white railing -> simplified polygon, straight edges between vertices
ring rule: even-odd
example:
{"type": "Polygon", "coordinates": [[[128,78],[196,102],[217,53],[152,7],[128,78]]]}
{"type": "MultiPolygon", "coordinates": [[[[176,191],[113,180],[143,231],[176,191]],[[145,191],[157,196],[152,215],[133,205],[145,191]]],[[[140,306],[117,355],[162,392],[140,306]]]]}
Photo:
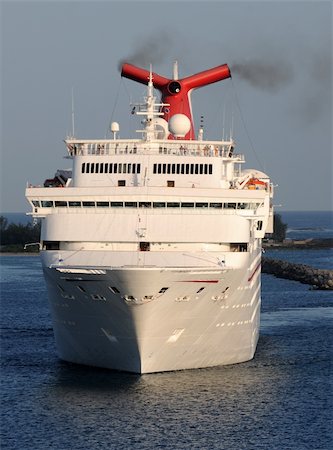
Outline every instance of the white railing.
{"type": "Polygon", "coordinates": [[[200,156],[230,158],[240,161],[244,161],[244,155],[233,153],[233,146],[231,142],[205,141],[200,142],[196,141],[168,141],[148,143],[136,140],[130,140],[124,141],[120,140],[104,141],[66,141],[66,145],[70,156],[81,156],[94,155],[99,156],[108,155],[137,154],[142,155],[146,154],[186,156],[200,156]]]}

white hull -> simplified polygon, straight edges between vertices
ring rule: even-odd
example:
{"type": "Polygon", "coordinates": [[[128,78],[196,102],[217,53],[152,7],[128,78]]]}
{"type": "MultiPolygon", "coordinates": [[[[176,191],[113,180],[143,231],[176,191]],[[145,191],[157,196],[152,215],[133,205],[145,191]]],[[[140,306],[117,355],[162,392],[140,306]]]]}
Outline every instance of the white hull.
{"type": "Polygon", "coordinates": [[[138,373],[147,373],[206,367],[243,362],[253,357],[258,339],[260,315],[260,254],[253,263],[237,269],[217,268],[134,268],[109,270],[98,267],[86,269],[63,266],[52,268],[45,267],[45,275],[49,292],[55,337],[60,358],[70,362],[138,373]],[[120,292],[112,292],[112,287],[116,287],[120,292]],[[158,293],[167,287],[166,292],[158,293]]]}
{"type": "Polygon", "coordinates": [[[267,174],[254,169],[243,170],[244,156],[235,152],[234,139],[220,140],[205,139],[202,123],[196,140],[190,101],[191,90],[231,77],[229,67],[225,64],[180,80],[174,65],[174,79],[169,79],[125,63],[121,72],[126,78],[148,85],[144,104],[132,105],[132,111],[143,126],[140,139],[119,139],[119,123],[111,123],[112,139],[78,139],[73,136],[65,140],[69,158],[73,161],[72,170],[58,170],[53,178],[45,179],[43,187],[28,185],[26,195],[31,205],[33,216],[42,220],[40,244],[58,351],[62,359],[77,363],[139,373],[147,373],[197,368],[242,362],[253,358],[258,340],[260,313],[260,277],[261,241],[267,232],[273,231],[273,186],[267,174]],[[160,90],[163,100],[157,104],[154,94],[154,87],[160,90]]]}

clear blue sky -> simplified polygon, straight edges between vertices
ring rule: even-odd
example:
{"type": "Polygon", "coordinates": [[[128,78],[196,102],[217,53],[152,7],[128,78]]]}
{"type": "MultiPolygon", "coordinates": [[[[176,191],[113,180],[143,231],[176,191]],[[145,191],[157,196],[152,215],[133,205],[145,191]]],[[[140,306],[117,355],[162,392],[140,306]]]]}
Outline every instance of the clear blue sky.
{"type": "Polygon", "coordinates": [[[178,58],[181,77],[225,63],[235,68],[232,78],[194,92],[192,98],[196,124],[201,114],[205,117],[206,138],[220,139],[222,135],[223,112],[225,108],[227,128],[234,116],[234,135],[239,153],[245,153],[248,166],[266,171],[277,185],[275,204],[282,204],[282,210],[330,210],[332,206],[332,4],[328,1],[242,1],[147,1],[124,1],[48,1],[32,2],[2,1],[1,6],[1,212],[22,212],[30,210],[24,196],[26,181],[41,185],[45,179],[52,177],[57,169],[70,167],[70,161],[62,158],[66,153],[62,141],[71,130],[71,92],[74,88],[76,136],[84,138],[104,138],[111,119],[120,122],[121,138],[129,137],[131,123],[129,101],[139,101],[144,88],[128,80],[121,81],[118,66],[121,60],[140,54],[142,65],[153,64],[153,71],[171,77],[173,60],[178,58]]]}

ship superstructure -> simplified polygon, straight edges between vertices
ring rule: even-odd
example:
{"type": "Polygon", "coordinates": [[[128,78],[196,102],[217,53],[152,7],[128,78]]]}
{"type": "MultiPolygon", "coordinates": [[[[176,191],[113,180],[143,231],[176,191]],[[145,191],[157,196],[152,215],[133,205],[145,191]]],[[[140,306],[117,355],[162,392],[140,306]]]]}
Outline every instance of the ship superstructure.
{"type": "Polygon", "coordinates": [[[46,180],[43,187],[28,186],[25,194],[32,206],[33,215],[42,220],[41,257],[48,290],[55,337],[60,358],[77,363],[133,372],[142,373],[205,367],[246,361],[253,357],[259,335],[261,240],[272,225],[272,185],[267,175],[257,170],[243,169],[244,156],[235,152],[234,140],[211,141],[203,140],[203,129],[194,139],[194,128],[189,95],[192,89],[230,77],[228,66],[224,65],[181,80],[176,66],[171,80],[125,63],[121,75],[148,85],[144,104],[135,106],[134,112],[143,118],[142,136],[138,139],[118,139],[118,123],[112,123],[112,139],[88,140],[70,138],[65,141],[69,157],[73,163],[72,171],[58,171],[53,179],[46,180]],[[155,83],[162,93],[161,103],[157,103],[154,94],[155,83]]]}

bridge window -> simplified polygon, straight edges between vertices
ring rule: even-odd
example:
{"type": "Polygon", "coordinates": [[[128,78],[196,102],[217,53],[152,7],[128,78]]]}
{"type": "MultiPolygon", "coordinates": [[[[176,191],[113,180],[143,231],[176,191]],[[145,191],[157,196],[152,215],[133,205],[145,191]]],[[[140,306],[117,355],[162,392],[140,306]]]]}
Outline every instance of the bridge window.
{"type": "Polygon", "coordinates": [[[153,208],[165,208],[166,204],[165,202],[153,202],[153,208]]]}
{"type": "Polygon", "coordinates": [[[125,207],[133,208],[137,208],[137,202],[125,202],[125,207]]]}
{"type": "Polygon", "coordinates": [[[180,207],[180,203],[174,202],[168,202],[167,205],[168,208],[176,208],[174,207],[178,208],[180,207]]]}
{"type": "Polygon", "coordinates": [[[151,202],[139,202],[139,208],[151,208],[151,202]]]}
{"type": "Polygon", "coordinates": [[[210,203],[210,206],[211,208],[222,209],[222,203],[210,203]]]}
{"type": "Polygon", "coordinates": [[[95,202],[93,201],[83,201],[82,203],[83,207],[95,207],[95,202]]]}
{"type": "Polygon", "coordinates": [[[97,203],[97,207],[109,207],[110,203],[109,205],[109,202],[105,201],[98,201],[97,203]]]}
{"type": "Polygon", "coordinates": [[[55,201],[55,206],[58,207],[67,207],[67,201],[55,201]]]}
{"type": "Polygon", "coordinates": [[[123,207],[123,202],[111,202],[111,207],[117,207],[115,208],[123,207]]]}
{"type": "Polygon", "coordinates": [[[81,207],[81,202],[77,201],[69,201],[68,204],[69,207],[81,207]]]}
{"type": "Polygon", "coordinates": [[[44,201],[46,200],[42,201],[41,202],[42,207],[53,207],[53,201],[44,201]]]}
{"type": "Polygon", "coordinates": [[[194,208],[194,203],[190,202],[183,202],[182,204],[181,202],[181,207],[184,208],[194,208]]]}

